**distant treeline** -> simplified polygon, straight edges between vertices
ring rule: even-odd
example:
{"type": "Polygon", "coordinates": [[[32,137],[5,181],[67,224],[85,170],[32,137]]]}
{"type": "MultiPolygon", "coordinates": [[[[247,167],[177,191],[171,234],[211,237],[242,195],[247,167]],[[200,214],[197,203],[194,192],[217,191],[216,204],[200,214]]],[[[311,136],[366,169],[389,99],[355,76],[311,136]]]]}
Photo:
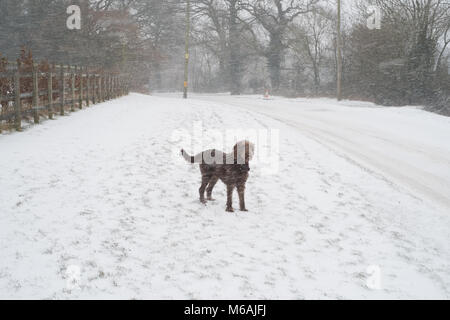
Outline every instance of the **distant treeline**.
{"type": "MultiPolygon", "coordinates": [[[[312,0],[191,0],[190,89],[199,92],[263,93],[265,89],[270,89],[272,93],[290,96],[336,96],[336,1],[312,0]]],[[[32,49],[34,57],[44,57],[56,62],[62,61],[75,65],[93,65],[119,69],[133,74],[135,90],[181,90],[183,83],[186,0],[83,0],[76,1],[56,0],[1,0],[0,5],[0,51],[12,60],[23,45],[32,49]],[[81,30],[66,29],[67,7],[74,4],[81,6],[81,30]]],[[[344,98],[367,100],[386,105],[425,105],[438,112],[450,114],[450,78],[449,74],[450,10],[448,0],[356,0],[344,7],[342,15],[343,89],[344,98]],[[374,7],[381,14],[380,29],[369,28],[367,20],[372,18],[374,7]]]]}

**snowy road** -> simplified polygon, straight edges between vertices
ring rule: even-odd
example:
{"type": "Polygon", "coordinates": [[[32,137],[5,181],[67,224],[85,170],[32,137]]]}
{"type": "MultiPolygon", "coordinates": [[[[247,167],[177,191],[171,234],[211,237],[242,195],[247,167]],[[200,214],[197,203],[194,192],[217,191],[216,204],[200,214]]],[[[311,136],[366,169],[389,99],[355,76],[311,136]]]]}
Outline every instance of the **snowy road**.
{"type": "MultiPolygon", "coordinates": [[[[0,136],[0,298],[138,298],[286,299],[395,298],[450,298],[449,197],[450,122],[447,118],[408,108],[397,109],[377,108],[361,103],[340,107],[330,100],[277,99],[266,101],[255,97],[198,96],[190,100],[132,95],[32,127],[24,132],[0,136]],[[198,201],[199,173],[196,167],[174,159],[171,151],[184,147],[191,152],[196,151],[172,141],[173,132],[181,128],[190,131],[197,121],[203,121],[204,130],[230,128],[274,128],[280,130],[280,171],[273,175],[262,174],[258,162],[252,168],[247,188],[247,213],[225,213],[225,187],[219,183],[215,190],[216,201],[203,206],[198,201]],[[367,273],[370,266],[379,268],[379,289],[368,286],[375,278],[367,273]]],[[[203,146],[216,146],[212,136],[203,146]]]]}
{"type": "Polygon", "coordinates": [[[441,205],[450,212],[450,119],[410,108],[378,108],[370,103],[353,102],[345,101],[340,103],[327,99],[286,99],[276,98],[268,101],[250,96],[241,97],[196,95],[196,99],[221,102],[265,115],[294,127],[315,140],[364,167],[403,185],[424,198],[441,205]]]}

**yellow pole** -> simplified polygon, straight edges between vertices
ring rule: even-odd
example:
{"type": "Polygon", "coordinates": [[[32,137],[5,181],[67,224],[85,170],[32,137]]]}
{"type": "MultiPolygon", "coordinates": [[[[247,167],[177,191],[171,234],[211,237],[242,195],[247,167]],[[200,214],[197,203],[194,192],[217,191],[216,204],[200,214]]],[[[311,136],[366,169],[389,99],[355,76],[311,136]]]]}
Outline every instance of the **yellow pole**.
{"type": "Polygon", "coordinates": [[[341,41],[342,43],[341,34],[341,0],[337,0],[337,97],[338,101],[342,100],[342,62],[341,41]]]}
{"type": "Polygon", "coordinates": [[[185,63],[184,84],[184,89],[183,98],[187,100],[188,94],[188,81],[189,61],[189,48],[190,28],[190,0],[187,0],[186,15],[186,28],[185,49],[185,63]]]}

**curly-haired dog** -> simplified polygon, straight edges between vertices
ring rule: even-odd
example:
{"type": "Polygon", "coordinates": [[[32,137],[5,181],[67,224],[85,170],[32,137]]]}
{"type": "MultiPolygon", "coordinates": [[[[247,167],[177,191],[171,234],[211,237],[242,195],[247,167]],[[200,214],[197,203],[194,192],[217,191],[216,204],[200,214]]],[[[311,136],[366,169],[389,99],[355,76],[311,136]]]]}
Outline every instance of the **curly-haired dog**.
{"type": "Polygon", "coordinates": [[[213,149],[204,151],[194,156],[190,156],[184,150],[180,150],[182,155],[189,163],[198,163],[201,171],[202,179],[201,186],[199,190],[201,203],[206,203],[204,195],[206,189],[207,194],[207,200],[212,200],[212,192],[214,187],[219,179],[227,185],[227,202],[226,211],[233,212],[232,203],[232,195],[235,187],[237,189],[239,197],[240,211],[247,211],[245,204],[245,185],[249,175],[249,161],[253,158],[254,150],[254,144],[247,141],[241,141],[235,145],[232,152],[228,154],[218,150],[213,149]]]}

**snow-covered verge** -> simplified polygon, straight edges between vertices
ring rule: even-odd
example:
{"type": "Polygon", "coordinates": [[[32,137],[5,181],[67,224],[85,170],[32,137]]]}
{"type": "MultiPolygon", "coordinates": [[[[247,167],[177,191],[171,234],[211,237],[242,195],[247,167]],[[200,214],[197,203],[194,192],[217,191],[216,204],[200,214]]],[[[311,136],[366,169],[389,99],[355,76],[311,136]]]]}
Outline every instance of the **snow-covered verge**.
{"type": "MultiPolygon", "coordinates": [[[[450,298],[450,270],[448,184],[449,125],[441,117],[413,109],[392,109],[355,106],[335,106],[331,100],[280,99],[265,101],[256,98],[198,97],[188,100],[132,94],[31,128],[24,132],[0,136],[0,298],[38,298],[61,299],[100,298],[286,299],[373,298],[450,298]],[[196,167],[174,159],[172,152],[183,147],[192,152],[200,151],[173,141],[173,133],[181,128],[189,131],[201,120],[205,130],[231,128],[271,128],[280,130],[279,172],[264,175],[260,163],[252,164],[246,197],[249,212],[225,213],[225,186],[219,182],[214,191],[215,201],[204,206],[198,202],[199,171],[196,167]],[[399,153],[388,143],[387,150],[378,150],[372,163],[366,159],[367,149],[360,153],[353,145],[370,145],[380,149],[389,138],[399,145],[399,153]],[[434,132],[417,132],[404,117],[415,113],[434,132]],[[382,153],[400,162],[401,176],[411,174],[413,182],[405,183],[383,159],[382,153]],[[411,141],[421,141],[422,153],[408,159],[402,159],[404,147],[411,141]],[[429,168],[430,174],[424,178],[423,189],[415,187],[420,176],[414,174],[414,167],[429,168]],[[386,127],[386,136],[380,136],[373,122],[398,123],[398,128],[386,127]],[[379,290],[370,285],[375,275],[366,273],[373,265],[379,272],[379,290]],[[439,171],[442,178],[433,185],[432,179],[439,171]],[[333,126],[330,119],[340,119],[342,125],[333,126]],[[375,128],[371,137],[366,128],[375,128]],[[361,133],[354,128],[357,119],[361,133]]],[[[203,147],[217,147],[213,138],[203,141],[203,147]]]]}

